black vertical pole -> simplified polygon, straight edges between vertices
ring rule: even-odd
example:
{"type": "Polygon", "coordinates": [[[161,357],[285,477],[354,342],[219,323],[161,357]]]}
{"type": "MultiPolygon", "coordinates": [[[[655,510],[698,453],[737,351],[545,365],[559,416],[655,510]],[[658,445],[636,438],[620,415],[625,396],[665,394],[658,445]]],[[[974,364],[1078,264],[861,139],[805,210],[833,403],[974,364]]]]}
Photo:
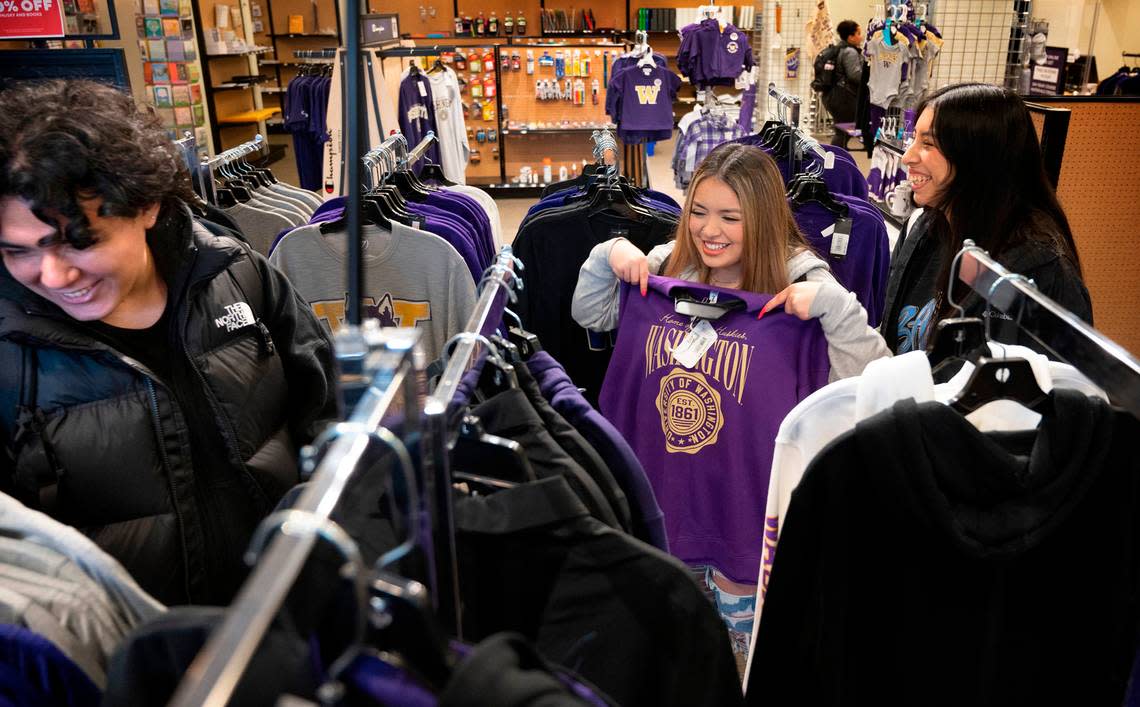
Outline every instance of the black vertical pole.
{"type": "Polygon", "coordinates": [[[358,326],[361,322],[361,297],[365,286],[362,255],[361,206],[361,170],[364,151],[362,130],[367,129],[363,112],[363,82],[361,56],[360,0],[345,0],[344,38],[345,44],[344,91],[347,138],[345,156],[346,172],[345,187],[347,198],[347,289],[348,295],[347,318],[350,325],[358,326]]]}

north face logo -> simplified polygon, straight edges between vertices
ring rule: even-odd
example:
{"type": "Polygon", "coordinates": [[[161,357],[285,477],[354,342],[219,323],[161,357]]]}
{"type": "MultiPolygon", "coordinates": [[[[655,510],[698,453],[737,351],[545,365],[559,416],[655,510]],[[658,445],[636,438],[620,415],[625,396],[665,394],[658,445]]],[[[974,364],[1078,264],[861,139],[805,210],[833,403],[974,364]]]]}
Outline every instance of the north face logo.
{"type": "Polygon", "coordinates": [[[217,328],[226,327],[227,331],[231,331],[247,326],[255,324],[255,319],[254,314],[250,306],[244,302],[238,302],[225,307],[227,313],[223,316],[215,319],[215,324],[217,328]]]}

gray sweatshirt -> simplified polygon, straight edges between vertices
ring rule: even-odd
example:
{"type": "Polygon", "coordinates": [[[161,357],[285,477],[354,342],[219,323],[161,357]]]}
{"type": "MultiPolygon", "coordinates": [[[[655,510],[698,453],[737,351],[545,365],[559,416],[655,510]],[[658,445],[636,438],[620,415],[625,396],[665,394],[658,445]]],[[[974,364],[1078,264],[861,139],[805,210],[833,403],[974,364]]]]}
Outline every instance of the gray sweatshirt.
{"type": "MultiPolygon", "coordinates": [[[[853,293],[846,290],[834,279],[825,262],[810,252],[802,252],[789,259],[787,264],[789,280],[794,281],[802,277],[809,282],[820,282],[821,286],[812,304],[810,315],[819,320],[828,343],[828,353],[831,366],[829,381],[860,375],[869,361],[891,355],[885,342],[878,333],[868,325],[866,312],[853,293]]],[[[617,239],[612,239],[596,245],[581,268],[571,307],[571,313],[577,323],[587,329],[607,332],[616,328],[619,320],[619,293],[620,281],[609,265],[609,255],[617,239]]],[[[647,255],[649,272],[659,274],[664,262],[673,251],[674,241],[653,248],[647,255]]],[[[697,271],[691,270],[681,274],[681,279],[697,281],[697,271]]]]}

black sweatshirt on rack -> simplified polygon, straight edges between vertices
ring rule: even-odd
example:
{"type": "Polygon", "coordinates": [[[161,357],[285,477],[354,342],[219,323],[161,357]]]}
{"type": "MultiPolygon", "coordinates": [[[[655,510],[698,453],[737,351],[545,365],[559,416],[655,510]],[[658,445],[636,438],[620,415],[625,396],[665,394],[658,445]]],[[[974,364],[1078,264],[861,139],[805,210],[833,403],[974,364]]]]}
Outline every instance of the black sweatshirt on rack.
{"type": "Polygon", "coordinates": [[[1140,457],[1136,453],[1140,422],[1102,402],[1070,390],[1055,389],[1050,397],[1052,407],[1035,432],[982,434],[952,408],[936,403],[900,402],[839,438],[812,463],[794,493],[777,548],[749,676],[748,705],[1122,705],[1136,644],[1140,596],[1140,457]]]}
{"type": "Polygon", "coordinates": [[[676,227],[676,220],[664,214],[656,215],[642,223],[606,212],[591,215],[589,203],[582,202],[570,206],[544,211],[524,223],[513,244],[515,254],[525,266],[522,276],[526,286],[519,294],[518,313],[527,329],[537,335],[546,351],[563,364],[576,385],[585,389],[584,395],[595,406],[612,351],[608,334],[591,334],[576,323],[571,316],[571,304],[580,269],[594,246],[619,235],[624,236],[645,253],[670,239],[676,227]]]}
{"type": "Polygon", "coordinates": [[[742,702],[739,679],[725,626],[710,603],[680,561],[594,519],[561,476],[497,492],[491,496],[456,499],[455,520],[465,640],[477,640],[500,631],[516,631],[534,642],[541,656],[582,676],[623,707],[713,707],[731,707],[742,702]]]}

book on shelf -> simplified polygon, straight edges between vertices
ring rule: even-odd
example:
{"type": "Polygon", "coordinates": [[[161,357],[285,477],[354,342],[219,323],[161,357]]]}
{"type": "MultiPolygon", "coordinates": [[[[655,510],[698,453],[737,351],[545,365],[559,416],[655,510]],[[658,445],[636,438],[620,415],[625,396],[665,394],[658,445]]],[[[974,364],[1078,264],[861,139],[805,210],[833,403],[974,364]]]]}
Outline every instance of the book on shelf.
{"type": "Polygon", "coordinates": [[[189,106],[177,106],[174,108],[175,124],[179,126],[185,126],[189,127],[193,125],[193,115],[189,106]]]}
{"type": "Polygon", "coordinates": [[[191,103],[196,104],[200,104],[202,101],[202,86],[198,83],[191,83],[189,86],[191,103]]]}
{"type": "Polygon", "coordinates": [[[178,38],[166,40],[167,48],[166,47],[167,58],[173,61],[186,61],[184,40],[178,38]]]}
{"type": "Polygon", "coordinates": [[[145,20],[145,34],[147,38],[160,38],[163,36],[161,19],[156,17],[147,17],[145,20]]]}
{"type": "Polygon", "coordinates": [[[187,67],[187,63],[177,62],[172,62],[168,64],[171,83],[176,84],[186,84],[189,79],[187,67]]]}
{"type": "Polygon", "coordinates": [[[149,48],[146,40],[140,38],[137,42],[139,54],[141,59],[145,62],[149,60],[149,48]]]}
{"type": "Polygon", "coordinates": [[[159,0],[160,14],[165,15],[180,15],[180,7],[179,0],[159,0]]]}
{"type": "Polygon", "coordinates": [[[146,67],[152,70],[152,79],[149,83],[158,84],[169,84],[171,80],[169,69],[169,64],[161,62],[147,62],[146,67]]]}
{"type": "Polygon", "coordinates": [[[172,94],[170,86],[160,85],[152,88],[155,106],[159,108],[168,108],[172,106],[172,94]]]}
{"type": "Polygon", "coordinates": [[[201,126],[205,124],[205,113],[204,106],[200,104],[196,104],[192,106],[194,125],[201,126]]]}
{"type": "Polygon", "coordinates": [[[181,37],[181,23],[180,18],[174,17],[164,17],[162,20],[163,33],[167,38],[176,37],[181,37]]]}
{"type": "Polygon", "coordinates": [[[195,63],[186,63],[188,82],[193,83],[199,82],[201,77],[199,66],[195,63]]]}
{"type": "Polygon", "coordinates": [[[164,61],[167,59],[166,48],[166,42],[162,39],[147,39],[148,49],[148,56],[151,61],[164,61]]]}
{"type": "Polygon", "coordinates": [[[187,106],[191,104],[190,88],[186,85],[173,85],[170,92],[174,106],[187,106]]]}
{"type": "Polygon", "coordinates": [[[143,14],[148,15],[158,15],[160,12],[159,0],[143,0],[143,14]]]}

